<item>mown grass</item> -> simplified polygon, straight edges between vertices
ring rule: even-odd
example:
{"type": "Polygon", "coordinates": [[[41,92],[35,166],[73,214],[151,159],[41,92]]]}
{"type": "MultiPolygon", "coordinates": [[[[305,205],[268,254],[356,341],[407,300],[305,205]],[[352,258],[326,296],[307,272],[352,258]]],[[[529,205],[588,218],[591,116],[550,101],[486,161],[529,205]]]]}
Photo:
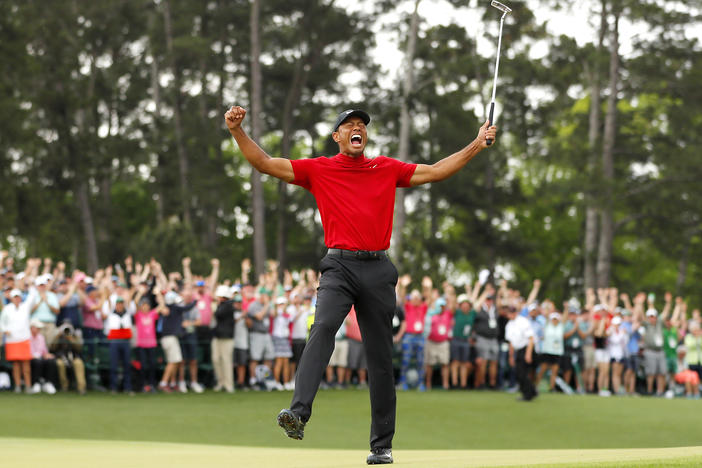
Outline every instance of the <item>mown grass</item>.
{"type": "MultiPolygon", "coordinates": [[[[285,438],[275,423],[275,416],[280,409],[289,405],[290,393],[241,392],[231,395],[208,392],[202,395],[137,395],[133,397],[95,393],[82,397],[74,394],[32,395],[0,394],[0,437],[174,442],[217,445],[290,448],[365,449],[368,445],[370,411],[367,391],[348,390],[342,391],[321,391],[315,403],[313,416],[307,427],[304,441],[298,442],[285,438]]],[[[436,391],[422,394],[415,392],[399,393],[397,427],[394,449],[452,450],[636,448],[698,446],[702,435],[702,402],[678,399],[570,397],[558,394],[541,396],[532,403],[516,403],[515,396],[506,393],[436,391]]]]}

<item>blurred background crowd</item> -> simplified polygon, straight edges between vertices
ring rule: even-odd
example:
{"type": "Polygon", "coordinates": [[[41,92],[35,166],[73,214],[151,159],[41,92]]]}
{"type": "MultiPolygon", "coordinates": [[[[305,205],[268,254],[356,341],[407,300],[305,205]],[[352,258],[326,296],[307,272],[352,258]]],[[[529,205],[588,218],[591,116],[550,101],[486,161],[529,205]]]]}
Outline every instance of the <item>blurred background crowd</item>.
{"type": "MultiPolygon", "coordinates": [[[[65,391],[97,391],[154,393],[253,390],[293,390],[295,370],[314,318],[318,271],[280,271],[277,262],[269,261],[266,273],[252,279],[249,259],[242,261],[240,278],[220,278],[220,261],[212,258],[209,272],[192,273],[189,258],[182,258],[180,270],[167,272],[155,258],[141,264],[128,257],[123,262],[88,273],[79,270],[67,271],[64,263],[30,257],[20,269],[5,250],[0,253],[0,286],[2,290],[0,388],[29,393],[65,391]]],[[[393,319],[397,389],[402,390],[462,389],[517,391],[517,376],[508,323],[527,319],[533,340],[528,367],[529,378],[538,390],[572,394],[678,396],[698,399],[702,368],[702,333],[699,309],[689,310],[686,301],[667,292],[662,299],[642,291],[631,295],[613,288],[587,289],[584,298],[572,298],[560,305],[540,296],[541,280],[534,280],[530,291],[515,290],[504,280],[491,283],[487,276],[459,288],[447,282],[435,286],[430,277],[414,278],[405,273],[398,281],[396,310],[393,319]]],[[[362,338],[353,308],[336,336],[336,345],[321,388],[367,387],[362,338]]]]}

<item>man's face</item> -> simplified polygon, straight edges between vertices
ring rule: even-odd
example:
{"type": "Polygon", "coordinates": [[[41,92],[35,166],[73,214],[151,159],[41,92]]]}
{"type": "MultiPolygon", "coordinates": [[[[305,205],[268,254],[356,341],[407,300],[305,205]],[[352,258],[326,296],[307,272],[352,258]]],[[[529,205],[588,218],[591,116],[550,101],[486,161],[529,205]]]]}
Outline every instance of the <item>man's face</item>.
{"type": "Polygon", "coordinates": [[[367,136],[366,125],[360,117],[352,116],[343,122],[339,127],[337,131],[332,133],[332,137],[339,146],[339,151],[348,156],[355,157],[363,155],[364,149],[367,142],[367,136]]]}

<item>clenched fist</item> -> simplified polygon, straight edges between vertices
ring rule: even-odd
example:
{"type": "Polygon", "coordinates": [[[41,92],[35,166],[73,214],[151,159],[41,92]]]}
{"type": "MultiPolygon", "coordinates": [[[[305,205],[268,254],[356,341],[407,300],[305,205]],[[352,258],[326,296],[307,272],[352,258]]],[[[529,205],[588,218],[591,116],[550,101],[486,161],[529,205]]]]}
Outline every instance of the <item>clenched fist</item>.
{"type": "Polygon", "coordinates": [[[246,110],[239,106],[232,106],[225,114],[225,121],[231,133],[232,132],[239,128],[246,114],[246,110]]]}

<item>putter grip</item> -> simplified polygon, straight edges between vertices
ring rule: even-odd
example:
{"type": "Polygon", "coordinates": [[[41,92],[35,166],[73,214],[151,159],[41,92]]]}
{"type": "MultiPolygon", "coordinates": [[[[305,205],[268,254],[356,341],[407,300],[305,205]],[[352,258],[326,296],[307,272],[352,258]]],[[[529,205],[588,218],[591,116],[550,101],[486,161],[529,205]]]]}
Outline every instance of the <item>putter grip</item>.
{"type": "MultiPolygon", "coordinates": [[[[493,125],[494,111],[495,103],[491,102],[489,114],[489,123],[488,128],[493,125]]],[[[486,139],[486,143],[489,147],[493,143],[492,139],[486,139]]]]}

